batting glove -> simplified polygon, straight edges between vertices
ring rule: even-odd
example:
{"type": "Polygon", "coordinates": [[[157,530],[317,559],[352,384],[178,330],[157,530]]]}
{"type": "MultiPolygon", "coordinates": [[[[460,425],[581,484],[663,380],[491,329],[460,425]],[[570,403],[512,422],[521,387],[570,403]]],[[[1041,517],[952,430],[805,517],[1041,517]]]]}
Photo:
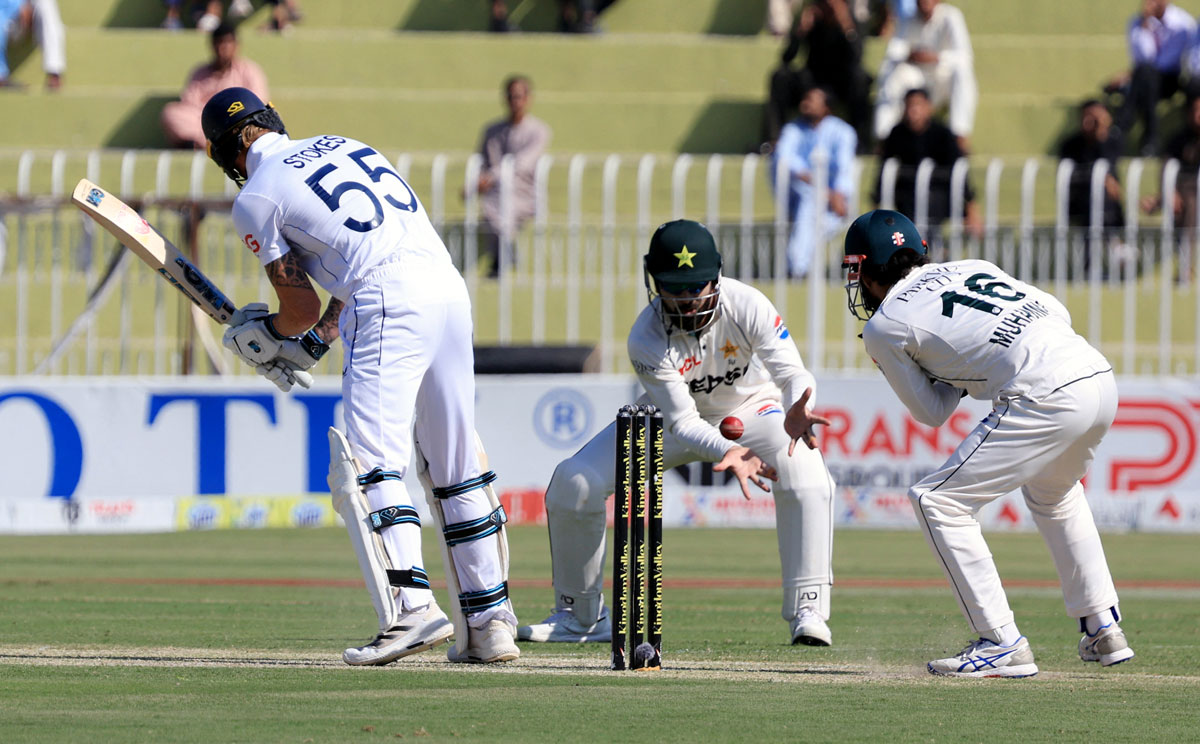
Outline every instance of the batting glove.
{"type": "Polygon", "coordinates": [[[255,367],[273,360],[278,354],[283,342],[289,338],[278,333],[273,326],[266,311],[266,305],[261,303],[253,303],[235,312],[232,320],[243,320],[240,324],[233,325],[223,335],[223,345],[248,364],[255,367]]]}
{"type": "Polygon", "coordinates": [[[272,361],[268,363],[257,365],[256,371],[278,387],[283,392],[289,392],[293,386],[297,384],[306,389],[312,388],[313,379],[307,371],[290,369],[286,364],[279,361],[272,361]]]}

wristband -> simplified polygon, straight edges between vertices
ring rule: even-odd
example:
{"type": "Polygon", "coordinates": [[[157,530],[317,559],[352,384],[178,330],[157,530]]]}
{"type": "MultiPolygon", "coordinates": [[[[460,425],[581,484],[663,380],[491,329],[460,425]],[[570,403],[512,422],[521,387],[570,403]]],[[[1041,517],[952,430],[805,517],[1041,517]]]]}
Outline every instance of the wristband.
{"type": "Polygon", "coordinates": [[[329,349],[331,347],[326,343],[317,335],[315,331],[310,329],[306,334],[299,339],[300,343],[308,353],[315,359],[320,360],[329,349]]]}

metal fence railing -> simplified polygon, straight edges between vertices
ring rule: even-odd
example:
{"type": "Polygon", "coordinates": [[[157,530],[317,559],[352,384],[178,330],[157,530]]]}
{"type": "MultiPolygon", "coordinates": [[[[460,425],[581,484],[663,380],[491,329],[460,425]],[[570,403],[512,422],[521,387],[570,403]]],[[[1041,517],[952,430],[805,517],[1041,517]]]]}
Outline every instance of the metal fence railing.
{"type": "MultiPolygon", "coordinates": [[[[501,218],[491,231],[500,238],[499,275],[489,278],[479,249],[489,233],[479,195],[461,185],[476,183],[482,161],[476,154],[414,154],[395,157],[395,170],[412,184],[468,281],[475,303],[477,340],[485,344],[596,343],[606,371],[627,371],[624,338],[646,300],[640,260],[656,223],[682,216],[705,221],[718,237],[728,275],[751,282],[765,291],[788,321],[807,363],[816,370],[866,369],[871,363],[862,353],[858,324],[845,312],[840,271],[840,233],[832,230],[805,278],[787,276],[787,244],[792,228],[785,177],[759,156],[544,156],[535,168],[533,216],[523,223],[513,215],[515,177],[511,161],[500,168],[501,218]]],[[[939,168],[929,161],[914,168],[862,159],[853,164],[858,193],[849,195],[849,217],[872,205],[875,190],[882,206],[907,204],[940,261],[979,256],[1058,295],[1072,312],[1077,330],[1104,351],[1123,374],[1196,374],[1200,366],[1200,310],[1193,267],[1200,229],[1196,219],[1196,177],[1171,160],[1155,172],[1138,158],[1120,165],[1120,199],[1111,193],[1110,164],[1000,158],[939,168]],[[1168,206],[1151,217],[1143,212],[1155,202],[1168,206]],[[1124,219],[1113,220],[1113,201],[1124,219]]],[[[119,262],[117,245],[64,200],[78,176],[100,182],[132,203],[240,303],[273,296],[256,261],[233,234],[227,212],[235,190],[202,154],[146,151],[28,152],[0,154],[15,164],[15,188],[0,195],[0,312],[13,321],[0,330],[0,374],[165,374],[214,372],[229,362],[204,358],[190,314],[172,289],[136,261],[119,262]]],[[[820,235],[833,217],[818,209],[812,226],[820,235]]],[[[818,174],[810,197],[823,204],[828,195],[818,174]]],[[[332,354],[318,371],[336,374],[339,360],[332,354]]]]}

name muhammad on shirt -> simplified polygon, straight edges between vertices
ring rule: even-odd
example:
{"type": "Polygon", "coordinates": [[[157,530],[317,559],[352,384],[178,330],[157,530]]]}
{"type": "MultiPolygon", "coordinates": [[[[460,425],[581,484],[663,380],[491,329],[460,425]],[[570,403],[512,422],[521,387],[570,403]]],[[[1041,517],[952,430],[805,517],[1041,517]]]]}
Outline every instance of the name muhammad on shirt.
{"type": "Polygon", "coordinates": [[[1046,317],[1051,313],[1038,300],[1031,300],[1011,309],[993,330],[989,343],[1000,345],[1007,348],[1011,346],[1017,336],[1021,334],[1025,327],[1035,320],[1046,317]]]}

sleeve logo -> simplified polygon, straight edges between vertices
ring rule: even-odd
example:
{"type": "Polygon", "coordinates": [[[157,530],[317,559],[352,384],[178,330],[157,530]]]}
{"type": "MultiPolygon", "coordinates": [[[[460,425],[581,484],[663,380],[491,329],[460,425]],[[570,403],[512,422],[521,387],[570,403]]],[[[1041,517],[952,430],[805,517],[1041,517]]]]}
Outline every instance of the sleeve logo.
{"type": "Polygon", "coordinates": [[[774,322],[774,327],[776,336],[781,339],[785,339],[789,338],[789,332],[781,317],[777,315],[774,322]]]}

